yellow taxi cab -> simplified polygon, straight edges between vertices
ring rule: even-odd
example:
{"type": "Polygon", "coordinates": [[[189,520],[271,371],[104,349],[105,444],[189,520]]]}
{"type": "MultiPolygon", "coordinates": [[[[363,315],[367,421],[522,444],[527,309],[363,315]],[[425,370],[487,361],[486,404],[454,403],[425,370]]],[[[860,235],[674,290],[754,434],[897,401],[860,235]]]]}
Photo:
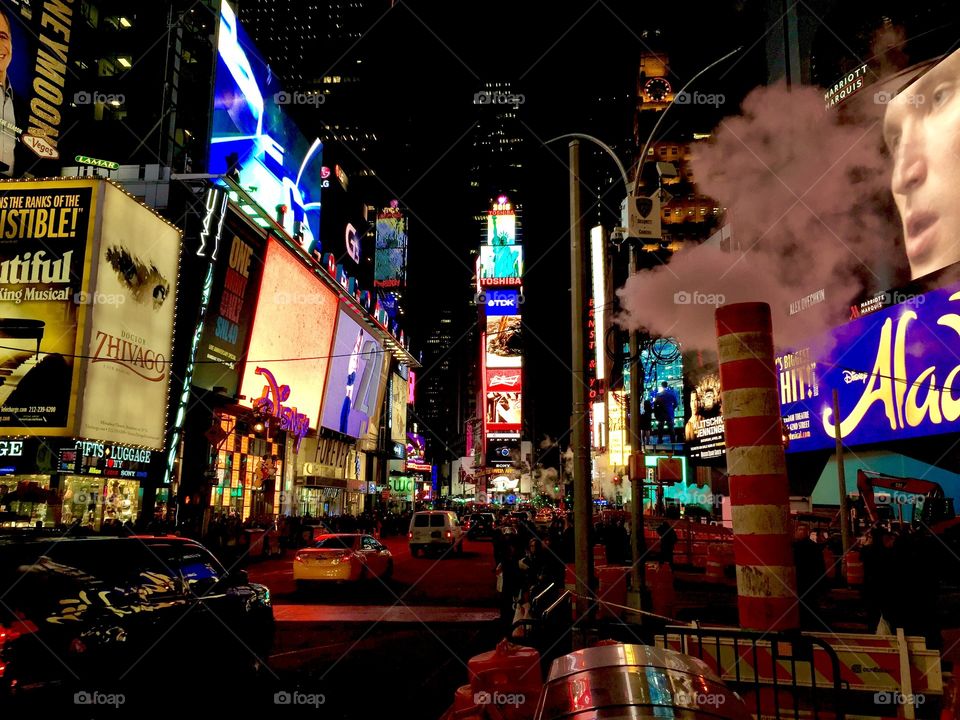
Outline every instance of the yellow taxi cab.
{"type": "Polygon", "coordinates": [[[293,561],[293,578],[298,587],[303,587],[307,582],[318,581],[352,582],[375,578],[388,579],[392,574],[394,565],[392,555],[387,547],[368,534],[350,533],[320,535],[312,546],[298,550],[293,561]]]}

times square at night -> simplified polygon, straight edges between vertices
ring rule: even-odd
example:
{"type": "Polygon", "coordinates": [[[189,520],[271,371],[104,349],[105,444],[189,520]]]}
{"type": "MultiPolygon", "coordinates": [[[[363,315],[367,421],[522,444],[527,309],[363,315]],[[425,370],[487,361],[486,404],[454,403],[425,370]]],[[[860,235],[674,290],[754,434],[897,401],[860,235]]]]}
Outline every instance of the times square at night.
{"type": "Polygon", "coordinates": [[[269,717],[493,719],[706,718],[801,720],[960,717],[960,307],[960,7],[946,0],[724,0],[673,7],[613,0],[554,7],[383,0],[280,2],[273,0],[0,0],[0,712],[101,718],[227,712],[269,717]]]}

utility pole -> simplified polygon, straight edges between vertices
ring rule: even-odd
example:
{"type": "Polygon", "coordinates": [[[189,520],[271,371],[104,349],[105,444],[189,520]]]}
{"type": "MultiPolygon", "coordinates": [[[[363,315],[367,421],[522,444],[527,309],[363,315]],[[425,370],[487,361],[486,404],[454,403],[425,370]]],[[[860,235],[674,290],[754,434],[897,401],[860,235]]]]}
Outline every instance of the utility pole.
{"type": "MultiPolygon", "coordinates": [[[[631,487],[631,607],[641,609],[642,589],[645,583],[645,566],[644,557],[646,550],[644,523],[644,491],[645,469],[643,458],[643,440],[640,422],[643,406],[643,381],[640,362],[640,332],[635,330],[629,334],[629,349],[630,357],[629,432],[631,451],[629,470],[631,487]]],[[[630,275],[636,274],[639,269],[639,248],[635,239],[630,244],[630,275]]]]}
{"type": "Polygon", "coordinates": [[[586,255],[582,232],[579,163],[579,140],[575,139],[569,142],[570,192],[571,306],[572,368],[572,385],[573,413],[571,419],[574,460],[573,474],[574,494],[575,564],[577,603],[577,623],[581,625],[581,632],[574,635],[581,648],[586,646],[586,634],[583,624],[587,618],[593,586],[592,550],[589,544],[592,518],[591,479],[589,445],[589,391],[585,370],[586,361],[584,332],[586,277],[585,278],[586,255]]]}

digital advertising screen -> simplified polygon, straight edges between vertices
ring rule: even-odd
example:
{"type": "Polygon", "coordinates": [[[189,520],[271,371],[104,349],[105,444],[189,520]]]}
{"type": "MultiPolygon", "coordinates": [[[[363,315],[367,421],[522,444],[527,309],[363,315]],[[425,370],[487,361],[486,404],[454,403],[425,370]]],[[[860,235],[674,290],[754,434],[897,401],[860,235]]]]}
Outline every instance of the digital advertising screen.
{"type": "Polygon", "coordinates": [[[519,290],[513,289],[494,290],[487,290],[482,293],[484,303],[487,317],[520,315],[520,306],[524,300],[519,290]]]}
{"type": "Polygon", "coordinates": [[[0,64],[5,70],[4,78],[7,97],[12,101],[0,115],[0,178],[37,177],[57,177],[66,158],[73,159],[72,153],[61,147],[61,139],[75,140],[67,130],[72,126],[70,98],[78,105],[112,101],[114,96],[81,92],[75,94],[72,43],[82,31],[83,22],[74,24],[75,14],[67,4],[18,2],[2,0],[0,6],[0,64]]]}
{"type": "Polygon", "coordinates": [[[397,208],[387,208],[379,214],[376,223],[376,241],[374,269],[374,287],[381,288],[402,290],[406,285],[407,246],[408,242],[407,219],[397,208]]]}
{"type": "Polygon", "coordinates": [[[486,348],[486,368],[518,368],[522,366],[522,332],[521,317],[517,316],[505,316],[487,317],[486,324],[485,344],[486,348]]]}
{"type": "Polygon", "coordinates": [[[408,394],[408,381],[394,372],[390,377],[390,403],[391,413],[390,438],[395,442],[404,442],[406,435],[407,406],[408,394]]]}
{"type": "Polygon", "coordinates": [[[523,248],[519,245],[481,245],[478,266],[478,278],[481,287],[489,287],[519,285],[523,274],[523,248]]]}
{"type": "Polygon", "coordinates": [[[217,386],[225,388],[228,396],[234,395],[238,390],[240,364],[245,356],[250,327],[256,309],[264,260],[265,242],[261,235],[229,211],[222,232],[221,247],[216,260],[210,299],[197,353],[198,362],[194,368],[193,384],[209,390],[217,386]]]}
{"type": "Polygon", "coordinates": [[[254,401],[270,390],[262,373],[257,373],[257,367],[270,371],[280,387],[287,385],[291,392],[283,402],[284,406],[306,415],[310,421],[310,427],[318,427],[338,307],[338,296],[296,257],[276,240],[271,238],[267,244],[259,295],[248,346],[241,385],[242,403],[251,408],[254,401]]]}
{"type": "Polygon", "coordinates": [[[695,362],[685,363],[685,382],[689,413],[683,431],[690,461],[723,462],[726,457],[720,379],[716,363],[698,367],[695,362]]]}
{"type": "Polygon", "coordinates": [[[915,297],[911,302],[886,308],[839,327],[810,347],[779,355],[777,362],[780,385],[781,409],[789,439],[788,453],[834,448],[835,426],[838,422],[843,443],[849,447],[959,431],[960,422],[960,282],[915,297]],[[834,417],[832,397],[835,389],[839,397],[839,418],[834,417]]]}
{"type": "Polygon", "coordinates": [[[495,246],[500,245],[512,245],[516,244],[516,215],[512,213],[504,213],[492,212],[488,215],[487,226],[487,244],[495,246]]]}
{"type": "Polygon", "coordinates": [[[352,315],[342,309],[338,313],[336,333],[331,355],[327,388],[324,400],[321,426],[357,438],[367,434],[376,418],[385,364],[387,360],[385,351],[372,334],[362,327],[352,315]]]}
{"type": "Polygon", "coordinates": [[[308,251],[319,249],[320,229],[322,145],[318,139],[308,141],[283,109],[294,103],[309,105],[318,98],[309,94],[286,92],[239,23],[231,5],[224,1],[221,6],[218,36],[213,115],[208,168],[211,173],[237,173],[238,182],[268,214],[276,219],[278,207],[286,207],[282,224],[285,231],[308,251]]]}
{"type": "Polygon", "coordinates": [[[96,201],[99,186],[94,181],[0,183],[0,312],[0,364],[6,370],[0,390],[0,427],[18,434],[73,434],[81,367],[84,353],[84,332],[95,298],[88,285],[94,244],[96,201]]]}
{"type": "Polygon", "coordinates": [[[97,294],[93,303],[79,436],[162,449],[165,442],[170,366],[168,360],[172,356],[181,237],[179,230],[112,184],[101,181],[104,194],[97,262],[97,294]]]}
{"type": "Polygon", "coordinates": [[[408,470],[423,471],[429,472],[433,467],[425,462],[425,439],[423,435],[411,433],[407,433],[407,466],[408,470]]]}
{"type": "Polygon", "coordinates": [[[508,368],[494,369],[488,368],[486,372],[486,388],[488,391],[505,392],[519,392],[522,388],[522,370],[519,368],[508,368]]]}
{"type": "Polygon", "coordinates": [[[521,458],[520,439],[506,440],[494,440],[488,439],[487,446],[487,467],[508,467],[520,462],[521,458]]]}
{"type": "Polygon", "coordinates": [[[487,391],[486,396],[485,425],[487,433],[508,432],[522,432],[522,393],[505,391],[487,391]]]}

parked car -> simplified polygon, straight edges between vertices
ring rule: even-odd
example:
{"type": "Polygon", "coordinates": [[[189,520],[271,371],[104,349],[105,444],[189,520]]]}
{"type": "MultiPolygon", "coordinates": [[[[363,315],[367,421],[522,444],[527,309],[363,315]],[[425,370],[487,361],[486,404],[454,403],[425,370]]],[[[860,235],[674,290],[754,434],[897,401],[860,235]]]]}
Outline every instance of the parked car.
{"type": "Polygon", "coordinates": [[[327,534],[319,537],[312,547],[304,548],[297,551],[293,561],[293,577],[298,587],[302,588],[310,581],[330,581],[351,582],[376,578],[387,579],[392,575],[394,565],[392,555],[389,550],[372,536],[363,534],[327,534]]]}
{"type": "Polygon", "coordinates": [[[452,511],[421,511],[415,513],[411,518],[408,535],[411,554],[415,557],[422,551],[431,551],[440,552],[453,549],[462,555],[463,549],[463,530],[456,514],[452,511]]]}
{"type": "Polygon", "coordinates": [[[194,678],[205,681],[252,678],[262,671],[273,641],[274,619],[269,588],[249,581],[245,570],[225,570],[208,550],[193,540],[170,536],[94,537],[80,538],[35,536],[0,538],[0,584],[5,590],[0,609],[0,700],[33,702],[32,698],[48,700],[59,693],[108,687],[149,687],[175,669],[178,687],[194,678]]]}
{"type": "Polygon", "coordinates": [[[491,513],[474,513],[467,517],[467,537],[472,540],[481,537],[493,537],[497,526],[495,514],[491,513]]]}

